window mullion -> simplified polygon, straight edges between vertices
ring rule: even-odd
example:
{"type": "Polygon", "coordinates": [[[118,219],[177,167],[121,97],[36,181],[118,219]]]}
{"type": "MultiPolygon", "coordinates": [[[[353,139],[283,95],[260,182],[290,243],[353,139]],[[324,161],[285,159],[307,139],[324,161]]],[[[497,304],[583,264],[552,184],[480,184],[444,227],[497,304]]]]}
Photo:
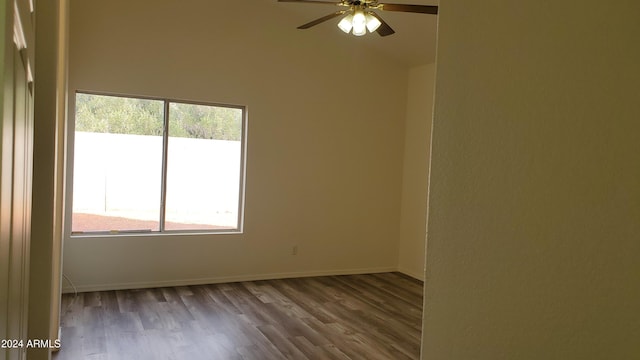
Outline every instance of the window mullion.
{"type": "Polygon", "coordinates": [[[168,148],[169,126],[169,101],[165,100],[164,102],[163,127],[163,143],[162,168],[161,191],[160,215],[159,224],[159,228],[160,232],[164,232],[165,230],[166,197],[167,170],[168,156],[168,148]]]}

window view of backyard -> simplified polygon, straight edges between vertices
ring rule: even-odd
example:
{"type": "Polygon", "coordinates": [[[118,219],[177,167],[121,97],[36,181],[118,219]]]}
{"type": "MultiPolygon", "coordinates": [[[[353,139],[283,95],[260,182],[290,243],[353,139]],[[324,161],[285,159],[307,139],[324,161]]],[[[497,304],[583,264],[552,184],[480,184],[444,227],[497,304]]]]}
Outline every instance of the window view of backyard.
{"type": "Polygon", "coordinates": [[[241,187],[243,159],[243,108],[229,107],[78,93],[76,99],[74,158],[72,233],[198,230],[234,230],[239,228],[241,201],[241,187]]]}

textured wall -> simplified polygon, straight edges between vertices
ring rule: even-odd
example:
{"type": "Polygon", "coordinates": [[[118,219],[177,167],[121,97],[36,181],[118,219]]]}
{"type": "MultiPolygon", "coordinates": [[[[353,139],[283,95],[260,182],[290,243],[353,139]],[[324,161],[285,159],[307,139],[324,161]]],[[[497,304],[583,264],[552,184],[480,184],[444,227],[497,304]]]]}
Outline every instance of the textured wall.
{"type": "Polygon", "coordinates": [[[639,282],[640,266],[640,92],[640,49],[637,45],[639,3],[619,1],[609,3],[560,1],[545,9],[539,1],[492,0],[479,3],[441,1],[430,198],[423,359],[637,359],[640,354],[639,282]]]}

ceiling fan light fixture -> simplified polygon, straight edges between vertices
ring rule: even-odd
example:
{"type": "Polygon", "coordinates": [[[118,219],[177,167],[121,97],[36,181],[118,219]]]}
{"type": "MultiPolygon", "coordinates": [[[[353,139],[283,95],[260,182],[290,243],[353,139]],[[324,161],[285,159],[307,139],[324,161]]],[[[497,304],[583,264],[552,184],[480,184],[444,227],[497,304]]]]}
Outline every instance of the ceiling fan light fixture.
{"type": "Polygon", "coordinates": [[[368,29],[369,32],[375,32],[382,24],[380,20],[370,11],[365,12],[363,9],[356,9],[345,16],[339,21],[338,26],[344,33],[351,33],[356,36],[361,36],[366,34],[368,29]]]}
{"type": "Polygon", "coordinates": [[[366,13],[366,26],[369,31],[369,32],[373,32],[377,30],[380,26],[381,25],[381,21],[370,13],[366,13]]]}
{"type": "Polygon", "coordinates": [[[352,21],[353,21],[353,14],[349,14],[343,18],[338,24],[338,27],[344,32],[348,34],[351,30],[353,27],[352,21]]]}
{"type": "Polygon", "coordinates": [[[307,29],[327,21],[346,14],[339,22],[338,27],[345,33],[351,33],[356,36],[360,36],[364,35],[368,32],[377,32],[379,36],[384,37],[394,34],[396,32],[378,15],[377,11],[386,11],[401,12],[418,13],[438,15],[438,6],[434,5],[392,4],[380,3],[379,0],[276,0],[281,2],[314,3],[336,5],[348,8],[347,9],[334,12],[299,26],[298,29],[307,29]]]}
{"type": "Polygon", "coordinates": [[[367,30],[367,20],[365,15],[363,11],[361,10],[355,10],[353,15],[352,26],[353,24],[353,29],[352,31],[353,35],[357,36],[361,36],[366,34],[367,30]]]}

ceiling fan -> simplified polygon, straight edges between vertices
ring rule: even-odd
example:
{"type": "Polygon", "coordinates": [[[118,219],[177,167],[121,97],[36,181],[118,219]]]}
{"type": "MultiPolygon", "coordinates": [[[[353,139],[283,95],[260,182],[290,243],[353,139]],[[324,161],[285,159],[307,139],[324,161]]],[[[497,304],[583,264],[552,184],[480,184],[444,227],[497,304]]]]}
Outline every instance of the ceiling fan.
{"type": "Polygon", "coordinates": [[[425,5],[393,4],[380,3],[376,0],[350,0],[334,1],[312,0],[277,0],[280,2],[296,2],[301,3],[324,4],[345,7],[346,9],[340,10],[302,25],[297,29],[307,29],[321,23],[342,15],[346,15],[338,24],[339,28],[346,33],[351,33],[356,36],[362,36],[368,32],[376,32],[381,36],[387,36],[396,33],[374,10],[420,13],[437,15],[439,6],[425,5]]]}

